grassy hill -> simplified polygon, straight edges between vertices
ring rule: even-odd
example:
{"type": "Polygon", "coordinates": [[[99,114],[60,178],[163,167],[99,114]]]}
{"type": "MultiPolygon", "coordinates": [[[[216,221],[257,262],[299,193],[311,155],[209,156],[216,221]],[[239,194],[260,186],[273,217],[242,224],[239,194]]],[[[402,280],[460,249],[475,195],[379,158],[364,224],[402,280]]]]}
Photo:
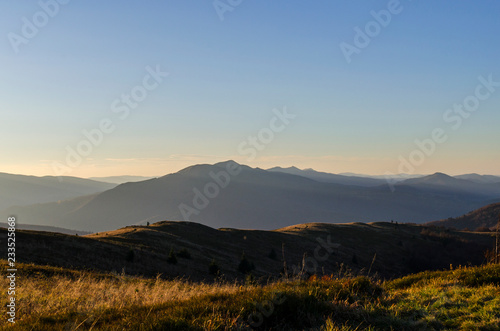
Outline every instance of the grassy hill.
{"type": "MultiPolygon", "coordinates": [[[[470,233],[413,225],[390,223],[369,223],[332,224],[312,223],[292,226],[272,231],[226,229],[214,229],[197,223],[164,221],[147,226],[133,226],[111,231],[82,236],[23,230],[16,231],[18,257],[20,262],[102,272],[111,272],[150,277],[160,274],[165,278],[181,277],[194,281],[213,282],[216,278],[230,281],[245,279],[248,270],[259,281],[264,282],[269,279],[278,279],[285,271],[289,275],[300,275],[304,277],[314,274],[329,274],[342,272],[347,267],[356,273],[378,275],[383,278],[393,278],[420,271],[446,268],[450,265],[477,265],[484,262],[484,252],[494,246],[494,236],[489,233],[470,233]],[[210,273],[209,266],[212,262],[221,270],[217,276],[210,273]],[[247,266],[240,268],[244,253],[247,266]]],[[[6,237],[6,229],[0,229],[1,239],[6,237]]]]}
{"type": "MultiPolygon", "coordinates": [[[[498,330],[500,326],[500,266],[462,267],[446,271],[420,273],[386,282],[376,281],[367,277],[336,275],[320,277],[313,276],[306,280],[294,278],[269,283],[264,285],[228,283],[193,283],[181,280],[163,280],[159,278],[140,278],[123,275],[87,272],[28,264],[19,264],[17,330],[249,330],[253,329],[284,330],[498,330]]],[[[7,289],[8,281],[4,276],[0,281],[0,286],[7,289]]],[[[3,317],[0,321],[0,327],[6,328],[8,321],[3,317]]],[[[0,298],[5,303],[7,291],[1,291],[0,298]]]]}
{"type": "Polygon", "coordinates": [[[500,217],[500,203],[494,203],[481,208],[470,212],[462,216],[454,218],[450,218],[443,220],[427,223],[430,225],[442,226],[461,230],[465,229],[474,230],[480,228],[488,228],[492,229],[495,228],[500,217]]]}

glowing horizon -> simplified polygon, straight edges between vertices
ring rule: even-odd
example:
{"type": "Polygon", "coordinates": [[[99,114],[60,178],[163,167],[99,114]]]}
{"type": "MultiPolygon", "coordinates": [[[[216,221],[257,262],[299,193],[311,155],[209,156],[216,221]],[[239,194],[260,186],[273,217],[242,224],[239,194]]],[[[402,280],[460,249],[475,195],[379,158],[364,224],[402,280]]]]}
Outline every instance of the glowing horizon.
{"type": "MultiPolygon", "coordinates": [[[[380,169],[380,172],[372,172],[364,171],[362,167],[356,168],[348,168],[344,166],[340,166],[334,169],[327,167],[330,162],[328,157],[323,157],[324,162],[308,163],[309,160],[300,160],[293,156],[283,158],[287,160],[277,164],[277,158],[273,157],[267,160],[247,162],[243,159],[234,156],[232,157],[223,157],[200,159],[196,161],[182,160],[160,160],[158,159],[128,160],[129,163],[137,163],[137,165],[123,166],[120,167],[115,164],[103,165],[97,168],[93,164],[83,165],[74,171],[64,175],[67,176],[84,178],[99,177],[122,176],[160,177],[172,173],[177,172],[187,167],[199,164],[213,164],[230,160],[255,168],[268,169],[275,167],[287,168],[292,166],[301,169],[312,169],[316,171],[337,174],[350,173],[373,176],[380,176],[386,174],[386,169],[382,163],[379,167],[372,167],[369,169],[380,169]],[[288,160],[295,158],[296,164],[288,160]],[[150,164],[145,168],[144,163],[150,164]]],[[[451,168],[446,170],[430,167],[422,167],[417,171],[409,174],[427,175],[439,172],[454,176],[466,174],[476,173],[480,175],[489,175],[500,176],[497,169],[495,169],[493,165],[490,172],[485,166],[484,171],[476,171],[476,165],[472,164],[465,167],[462,165],[459,170],[451,168]]],[[[44,176],[55,176],[50,166],[34,168],[25,168],[13,165],[12,168],[4,167],[0,172],[12,174],[43,177],[44,176]]],[[[396,171],[392,174],[399,174],[396,171]]]]}

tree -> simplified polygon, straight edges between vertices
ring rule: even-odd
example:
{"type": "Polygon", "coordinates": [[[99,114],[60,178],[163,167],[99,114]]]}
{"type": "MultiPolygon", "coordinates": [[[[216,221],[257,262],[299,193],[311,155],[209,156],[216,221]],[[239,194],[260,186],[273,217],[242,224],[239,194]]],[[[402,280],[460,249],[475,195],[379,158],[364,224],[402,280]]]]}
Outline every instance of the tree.
{"type": "Polygon", "coordinates": [[[238,267],[238,271],[239,271],[244,274],[247,274],[256,268],[255,267],[253,263],[252,263],[246,258],[245,253],[243,253],[239,264],[238,267]]]}
{"type": "Polygon", "coordinates": [[[172,264],[177,264],[177,260],[176,255],[172,247],[171,249],[168,256],[167,261],[167,263],[172,264]]]}

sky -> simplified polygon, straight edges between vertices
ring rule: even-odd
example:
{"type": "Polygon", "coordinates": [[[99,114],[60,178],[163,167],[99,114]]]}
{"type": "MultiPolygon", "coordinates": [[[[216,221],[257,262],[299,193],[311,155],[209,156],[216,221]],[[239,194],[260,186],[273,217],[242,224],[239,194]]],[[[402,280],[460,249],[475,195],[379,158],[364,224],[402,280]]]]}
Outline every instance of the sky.
{"type": "Polygon", "coordinates": [[[399,172],[421,174],[443,172],[453,175],[472,173],[500,175],[500,70],[498,64],[500,49],[500,3],[496,1],[456,1],[406,0],[396,1],[323,0],[313,1],[283,0],[149,1],[41,0],[41,1],[0,1],[0,172],[21,174],[88,177],[122,175],[161,176],[194,164],[219,162],[231,159],[253,167],[294,166],[335,173],[351,172],[376,175],[399,172]]]}

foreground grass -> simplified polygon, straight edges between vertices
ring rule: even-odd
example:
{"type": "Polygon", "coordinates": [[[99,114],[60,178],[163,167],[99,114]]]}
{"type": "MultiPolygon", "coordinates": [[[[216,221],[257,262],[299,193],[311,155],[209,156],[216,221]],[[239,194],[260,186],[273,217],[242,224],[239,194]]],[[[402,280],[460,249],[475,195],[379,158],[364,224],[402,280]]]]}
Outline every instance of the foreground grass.
{"type": "MultiPolygon", "coordinates": [[[[278,330],[308,329],[325,330],[500,330],[500,266],[489,266],[420,273],[385,283],[375,282],[365,277],[356,277],[339,279],[328,277],[319,278],[314,277],[307,281],[286,281],[266,285],[202,284],[156,279],[133,278],[125,276],[72,271],[66,269],[20,264],[17,285],[18,317],[15,328],[21,330],[243,330],[255,328],[278,330]]],[[[0,327],[8,327],[7,319],[3,313],[0,327]]],[[[3,277],[0,282],[2,288],[7,288],[7,281],[3,277]]],[[[2,290],[1,301],[6,302],[6,293],[2,290]]]]}

